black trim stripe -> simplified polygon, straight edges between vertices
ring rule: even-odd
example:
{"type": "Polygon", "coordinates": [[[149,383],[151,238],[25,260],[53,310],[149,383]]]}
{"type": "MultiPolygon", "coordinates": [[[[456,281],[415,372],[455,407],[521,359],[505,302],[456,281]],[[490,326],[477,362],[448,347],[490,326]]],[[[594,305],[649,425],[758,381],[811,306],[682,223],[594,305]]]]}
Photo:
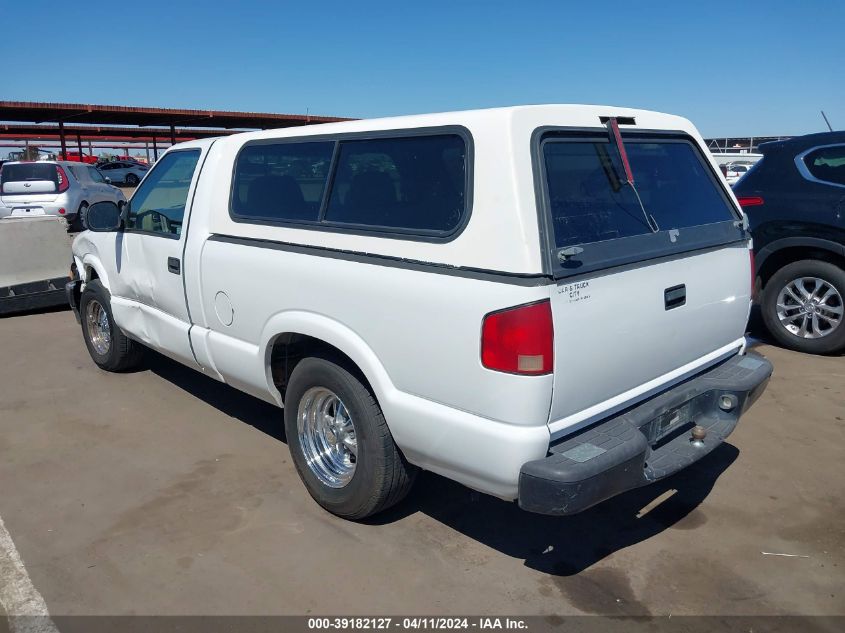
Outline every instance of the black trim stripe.
{"type": "Polygon", "coordinates": [[[384,266],[416,271],[454,276],[513,285],[532,287],[552,285],[554,281],[551,276],[543,274],[524,274],[466,267],[451,266],[446,264],[426,262],[385,255],[364,253],[352,251],[253,238],[249,238],[220,234],[212,234],[208,241],[218,242],[269,249],[353,262],[384,266]]]}

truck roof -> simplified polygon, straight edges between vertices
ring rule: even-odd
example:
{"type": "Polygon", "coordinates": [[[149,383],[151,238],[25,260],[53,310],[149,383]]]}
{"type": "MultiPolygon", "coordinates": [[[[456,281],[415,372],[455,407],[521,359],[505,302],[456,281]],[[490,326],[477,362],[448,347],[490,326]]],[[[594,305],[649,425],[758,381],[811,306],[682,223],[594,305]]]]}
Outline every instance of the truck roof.
{"type": "Polygon", "coordinates": [[[236,134],[222,138],[223,142],[241,143],[248,140],[348,133],[383,130],[423,128],[450,125],[462,125],[469,127],[492,125],[509,127],[534,128],[546,125],[563,125],[575,127],[597,127],[603,124],[599,117],[617,117],[634,118],[636,129],[668,129],[684,131],[698,138],[698,134],[691,122],[680,116],[646,110],[603,105],[565,104],[550,104],[546,105],[528,105],[411,115],[356,120],[307,126],[274,129],[236,134]]]}

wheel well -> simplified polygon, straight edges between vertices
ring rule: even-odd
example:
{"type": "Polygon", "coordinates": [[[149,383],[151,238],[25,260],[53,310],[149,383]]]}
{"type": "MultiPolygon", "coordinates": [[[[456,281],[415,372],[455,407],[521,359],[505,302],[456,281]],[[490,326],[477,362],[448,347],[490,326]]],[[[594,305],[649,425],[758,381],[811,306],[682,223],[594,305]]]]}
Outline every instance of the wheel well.
{"type": "Polygon", "coordinates": [[[296,366],[302,359],[316,356],[329,359],[343,367],[357,378],[372,392],[371,387],[363,372],[352,359],[338,348],[320,339],[306,335],[288,332],[277,336],[273,342],[270,353],[270,365],[273,381],[284,399],[285,390],[291,375],[296,366]]]}
{"type": "Polygon", "coordinates": [[[96,279],[99,279],[96,269],[93,268],[93,266],[88,266],[86,267],[87,269],[89,274],[88,275],[87,281],[92,281],[96,279]]]}
{"type": "Polygon", "coordinates": [[[782,249],[774,252],[766,258],[758,273],[762,286],[766,285],[771,277],[780,269],[789,264],[806,259],[814,259],[828,262],[845,269],[845,258],[833,252],[823,249],[812,247],[797,246],[782,249]]]}

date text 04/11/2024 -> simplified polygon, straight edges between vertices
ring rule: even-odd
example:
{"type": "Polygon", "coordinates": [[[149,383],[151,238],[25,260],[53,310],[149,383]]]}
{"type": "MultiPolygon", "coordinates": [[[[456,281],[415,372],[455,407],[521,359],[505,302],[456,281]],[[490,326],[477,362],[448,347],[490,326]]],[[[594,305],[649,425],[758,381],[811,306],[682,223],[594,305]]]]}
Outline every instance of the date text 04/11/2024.
{"type": "Polygon", "coordinates": [[[353,618],[308,618],[308,630],[375,630],[398,629],[423,630],[447,630],[451,629],[464,630],[472,629],[485,630],[524,630],[528,628],[524,620],[517,618],[483,617],[473,618],[413,617],[399,618],[381,617],[357,617],[353,618]]]}

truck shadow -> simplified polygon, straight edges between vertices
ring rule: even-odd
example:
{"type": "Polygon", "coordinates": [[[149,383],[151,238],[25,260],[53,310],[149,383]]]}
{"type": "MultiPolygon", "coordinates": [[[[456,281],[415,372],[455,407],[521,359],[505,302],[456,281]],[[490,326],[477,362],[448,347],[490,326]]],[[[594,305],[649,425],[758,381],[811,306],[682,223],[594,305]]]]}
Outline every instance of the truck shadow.
{"type": "Polygon", "coordinates": [[[465,535],[508,556],[523,560],[527,567],[555,576],[570,576],[585,570],[614,552],[648,539],[667,529],[692,530],[707,522],[706,514],[698,508],[709,494],[718,478],[737,458],[739,450],[731,444],[723,444],[703,459],[677,474],[659,482],[622,494],[577,515],[566,517],[554,517],[531,514],[520,509],[516,504],[471,491],[457,483],[430,473],[423,473],[408,498],[396,507],[369,521],[377,524],[390,523],[410,514],[421,512],[465,535]]]}
{"type": "Polygon", "coordinates": [[[282,409],[213,379],[155,352],[147,351],[144,366],[141,370],[145,368],[195,397],[200,399],[227,415],[253,427],[278,441],[286,443],[282,409]]]}
{"type": "MultiPolygon", "coordinates": [[[[720,476],[737,458],[739,450],[731,444],[723,444],[701,460],[672,477],[618,496],[577,515],[569,517],[550,517],[525,512],[515,504],[473,491],[457,483],[432,473],[422,472],[408,497],[398,505],[366,521],[369,525],[387,525],[418,513],[426,515],[464,535],[508,556],[523,560],[527,567],[555,576],[570,576],[585,570],[614,552],[650,538],[667,529],[693,530],[707,522],[706,514],[697,508],[707,497],[720,476]]],[[[228,415],[255,428],[278,441],[286,442],[280,409],[212,379],[158,354],[150,353],[146,366],[152,372],[228,415]]]]}

